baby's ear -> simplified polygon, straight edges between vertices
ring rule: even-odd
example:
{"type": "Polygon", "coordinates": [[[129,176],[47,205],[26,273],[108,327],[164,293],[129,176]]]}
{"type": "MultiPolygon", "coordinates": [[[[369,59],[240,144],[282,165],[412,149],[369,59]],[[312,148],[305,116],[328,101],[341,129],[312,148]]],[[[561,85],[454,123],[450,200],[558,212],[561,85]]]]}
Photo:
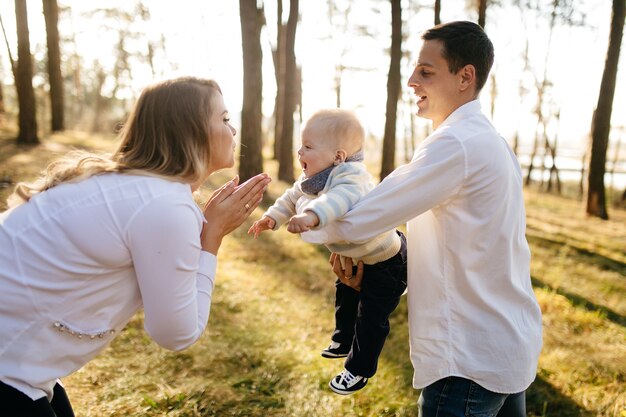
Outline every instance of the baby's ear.
{"type": "Polygon", "coordinates": [[[337,165],[345,161],[347,157],[347,152],[343,149],[338,149],[335,154],[334,166],[335,165],[337,165]]]}

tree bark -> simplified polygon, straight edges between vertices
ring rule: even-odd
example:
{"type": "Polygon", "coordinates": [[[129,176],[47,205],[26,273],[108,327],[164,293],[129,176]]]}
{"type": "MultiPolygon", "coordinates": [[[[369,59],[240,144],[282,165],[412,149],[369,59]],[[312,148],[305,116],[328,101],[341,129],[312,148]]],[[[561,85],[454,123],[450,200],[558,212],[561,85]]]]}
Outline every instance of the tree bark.
{"type": "Polygon", "coordinates": [[[391,0],[392,24],[392,33],[390,59],[390,64],[387,83],[387,95],[386,114],[383,143],[383,147],[380,179],[383,179],[394,170],[395,166],[396,131],[397,109],[398,101],[400,97],[401,83],[401,71],[400,66],[402,55],[402,17],[401,0],[391,0]]]}
{"type": "Polygon", "coordinates": [[[478,25],[480,26],[484,29],[486,22],[486,20],[487,0],[478,0],[478,25]]]}
{"type": "Polygon", "coordinates": [[[441,12],[441,0],[435,0],[434,9],[434,25],[439,25],[441,22],[440,14],[441,12]]]}
{"type": "Polygon", "coordinates": [[[107,76],[103,68],[98,65],[94,67],[95,76],[93,80],[94,84],[94,92],[95,94],[93,108],[94,108],[91,132],[100,132],[104,130],[103,126],[102,117],[107,106],[108,101],[103,95],[103,89],[107,76]]]}
{"type": "Polygon", "coordinates": [[[36,144],[40,142],[37,133],[36,106],[34,90],[32,85],[33,71],[32,57],[30,53],[29,30],[28,25],[26,0],[15,0],[15,9],[17,29],[18,55],[17,67],[15,80],[19,105],[19,131],[17,139],[17,143],[22,144],[36,144]]]}
{"type": "Polygon", "coordinates": [[[591,155],[589,167],[586,214],[608,220],[604,182],[606,158],[610,128],[613,101],[615,92],[616,81],[620,51],[626,14],[626,0],[613,0],[611,24],[607,54],[600,89],[597,106],[593,116],[591,129],[592,141],[591,155]]]}
{"type": "Polygon", "coordinates": [[[1,83],[0,84],[0,114],[4,114],[5,113],[4,96],[3,87],[1,83]]]}
{"type": "Polygon", "coordinates": [[[296,104],[296,74],[295,41],[297,24],[299,12],[298,13],[299,4],[298,0],[290,0],[290,7],[287,25],[285,32],[285,70],[283,108],[283,123],[281,131],[278,179],[290,183],[294,181],[293,151],[294,115],[296,104]]]}
{"type": "Polygon", "coordinates": [[[63,80],[62,76],[58,24],[58,7],[57,0],[43,0],[43,12],[45,20],[47,39],[48,61],[48,70],[50,90],[51,116],[51,130],[54,132],[64,130],[64,101],[63,80]]]}
{"type": "Polygon", "coordinates": [[[278,161],[280,153],[280,140],[282,133],[283,118],[284,104],[283,106],[284,92],[285,62],[285,32],[286,28],[282,21],[283,7],[282,0],[277,0],[277,26],[276,47],[272,53],[275,72],[276,88],[276,92],[274,110],[274,130],[273,153],[273,159],[278,161]]]}
{"type": "Polygon", "coordinates": [[[553,180],[556,187],[556,193],[561,196],[562,188],[560,178],[559,169],[556,165],[557,150],[558,142],[558,134],[559,130],[558,127],[560,124],[560,112],[556,115],[557,119],[557,130],[555,134],[554,139],[552,144],[548,144],[548,150],[550,153],[551,165],[549,171],[548,182],[546,191],[551,192],[553,188],[553,180]]]}
{"type": "Polygon", "coordinates": [[[262,53],[260,37],[261,30],[264,23],[263,9],[257,9],[257,0],[240,0],[240,16],[242,35],[243,65],[243,101],[241,117],[241,142],[239,162],[239,175],[242,182],[263,171],[262,138],[262,53]]]}

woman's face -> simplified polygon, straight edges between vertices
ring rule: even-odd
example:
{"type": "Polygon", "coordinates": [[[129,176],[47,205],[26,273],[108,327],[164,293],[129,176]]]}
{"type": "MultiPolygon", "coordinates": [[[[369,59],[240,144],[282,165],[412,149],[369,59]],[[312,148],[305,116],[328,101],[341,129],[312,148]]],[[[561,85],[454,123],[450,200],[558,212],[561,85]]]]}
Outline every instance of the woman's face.
{"type": "Polygon", "coordinates": [[[234,137],[236,130],[230,123],[230,117],[221,94],[215,94],[213,100],[213,111],[210,121],[211,130],[212,137],[210,138],[211,160],[209,166],[209,170],[211,173],[217,170],[234,166],[234,156],[235,144],[234,137]]]}

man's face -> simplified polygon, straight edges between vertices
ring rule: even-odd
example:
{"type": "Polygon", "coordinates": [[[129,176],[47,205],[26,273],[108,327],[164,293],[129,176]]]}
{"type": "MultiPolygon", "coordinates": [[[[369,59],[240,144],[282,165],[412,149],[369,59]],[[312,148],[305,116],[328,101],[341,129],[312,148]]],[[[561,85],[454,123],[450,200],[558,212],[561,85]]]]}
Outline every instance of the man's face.
{"type": "Polygon", "coordinates": [[[414,89],[414,93],[417,97],[418,116],[432,120],[435,130],[459,105],[459,90],[460,76],[449,71],[447,62],[443,57],[443,43],[438,40],[426,40],[423,44],[414,70],[408,82],[408,86],[414,89]]]}

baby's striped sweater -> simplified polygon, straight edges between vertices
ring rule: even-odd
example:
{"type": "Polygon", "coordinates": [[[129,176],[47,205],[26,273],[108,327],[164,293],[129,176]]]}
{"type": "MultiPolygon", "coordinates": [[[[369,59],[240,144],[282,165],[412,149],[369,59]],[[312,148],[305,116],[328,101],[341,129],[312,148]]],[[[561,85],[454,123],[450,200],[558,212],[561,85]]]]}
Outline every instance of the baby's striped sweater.
{"type": "Polygon", "coordinates": [[[274,231],[285,223],[294,215],[309,210],[315,213],[319,219],[319,225],[313,230],[301,234],[303,240],[312,243],[324,244],[331,251],[347,257],[351,257],[357,263],[360,259],[366,264],[374,264],[391,258],[400,250],[401,242],[397,233],[393,230],[379,235],[374,238],[364,242],[338,242],[331,244],[326,243],[324,229],[328,224],[341,217],[350,210],[356,202],[373,188],[370,175],[362,162],[345,162],[336,166],[331,172],[323,190],[316,195],[311,195],[302,191],[301,184],[304,179],[304,174],[264,213],[275,220],[274,231]]]}

